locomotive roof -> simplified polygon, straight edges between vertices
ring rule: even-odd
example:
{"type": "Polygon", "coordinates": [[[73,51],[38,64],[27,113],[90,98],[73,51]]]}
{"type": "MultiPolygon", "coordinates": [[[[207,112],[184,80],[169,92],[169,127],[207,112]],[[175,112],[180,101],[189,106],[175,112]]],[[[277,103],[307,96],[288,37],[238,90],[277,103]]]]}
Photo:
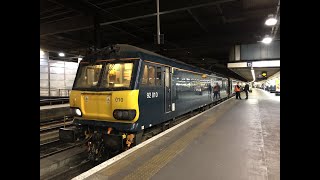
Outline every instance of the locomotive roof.
{"type": "MultiPolygon", "coordinates": [[[[166,61],[177,66],[187,68],[187,67],[191,69],[190,70],[196,71],[202,73],[212,74],[214,72],[212,72],[208,70],[191,65],[178,60],[169,58],[161,55],[154,52],[150,51],[134,46],[126,44],[117,44],[114,46],[119,47],[120,51],[119,49],[120,56],[123,55],[125,56],[132,53],[135,53],[136,55],[144,57],[144,55],[147,55],[146,59],[150,58],[152,56],[166,61]]],[[[157,60],[153,58],[149,60],[157,60]]]]}
{"type": "Polygon", "coordinates": [[[126,44],[116,44],[115,46],[120,48],[120,54],[121,52],[121,51],[125,51],[140,52],[147,54],[154,55],[152,56],[157,56],[163,58],[165,58],[170,59],[166,57],[151,51],[149,51],[145,49],[140,48],[132,45],[126,44]]]}
{"type": "Polygon", "coordinates": [[[178,60],[169,58],[148,50],[137,47],[132,45],[124,44],[116,44],[114,45],[105,47],[92,54],[90,54],[85,57],[84,57],[83,61],[94,61],[98,59],[104,59],[109,57],[110,59],[114,54],[109,52],[116,52],[117,55],[116,56],[120,58],[136,58],[138,57],[142,59],[164,64],[167,64],[171,66],[196,72],[205,74],[214,75],[222,77],[226,77],[227,76],[223,75],[198,67],[188,64],[178,60]]]}

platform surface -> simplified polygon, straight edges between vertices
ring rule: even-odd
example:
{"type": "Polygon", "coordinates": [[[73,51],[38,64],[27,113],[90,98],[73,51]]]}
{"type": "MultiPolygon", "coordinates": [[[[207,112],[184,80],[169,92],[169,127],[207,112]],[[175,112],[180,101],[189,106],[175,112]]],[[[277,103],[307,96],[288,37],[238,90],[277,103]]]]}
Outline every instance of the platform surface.
{"type": "Polygon", "coordinates": [[[179,179],[190,180],[198,179],[205,180],[280,180],[280,97],[265,91],[258,89],[253,89],[253,93],[249,93],[249,99],[245,100],[245,94],[241,93],[242,100],[237,100],[233,98],[221,104],[202,113],[186,123],[155,140],[143,146],[117,161],[109,163],[109,165],[103,168],[96,168],[82,174],[73,179],[84,179],[88,180],[103,179],[107,180],[128,179],[138,180],[142,179],[163,180],[179,179]]]}
{"type": "Polygon", "coordinates": [[[70,106],[69,102],[68,104],[62,104],[52,105],[40,106],[40,110],[44,110],[51,109],[59,108],[70,107],[70,106]]]}

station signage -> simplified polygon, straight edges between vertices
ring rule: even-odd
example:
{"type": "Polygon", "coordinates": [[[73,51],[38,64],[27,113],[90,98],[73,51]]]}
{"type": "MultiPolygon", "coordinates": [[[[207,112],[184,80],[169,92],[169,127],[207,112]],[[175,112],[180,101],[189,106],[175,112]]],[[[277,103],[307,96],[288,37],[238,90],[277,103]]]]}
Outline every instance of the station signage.
{"type": "Polygon", "coordinates": [[[262,77],[267,77],[267,72],[262,72],[261,76],[262,74],[262,77]]]}

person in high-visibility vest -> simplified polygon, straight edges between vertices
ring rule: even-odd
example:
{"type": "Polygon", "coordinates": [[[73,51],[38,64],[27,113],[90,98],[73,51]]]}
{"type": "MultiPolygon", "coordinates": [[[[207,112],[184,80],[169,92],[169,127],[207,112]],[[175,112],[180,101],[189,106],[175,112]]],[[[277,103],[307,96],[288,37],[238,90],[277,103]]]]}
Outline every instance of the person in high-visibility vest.
{"type": "Polygon", "coordinates": [[[240,100],[241,98],[240,94],[241,88],[239,84],[239,82],[237,82],[237,86],[236,84],[234,90],[236,94],[236,99],[238,99],[238,96],[240,100]]]}

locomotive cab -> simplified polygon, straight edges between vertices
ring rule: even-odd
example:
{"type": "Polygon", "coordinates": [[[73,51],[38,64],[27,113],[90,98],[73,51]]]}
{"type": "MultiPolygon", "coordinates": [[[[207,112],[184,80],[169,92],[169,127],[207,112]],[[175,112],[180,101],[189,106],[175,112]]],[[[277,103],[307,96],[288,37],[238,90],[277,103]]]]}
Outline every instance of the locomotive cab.
{"type": "MultiPolygon", "coordinates": [[[[72,90],[70,94],[70,109],[75,118],[73,123],[78,127],[71,129],[60,129],[59,135],[61,140],[67,141],[88,140],[89,152],[103,154],[98,147],[107,148],[116,151],[121,150],[124,146],[128,147],[133,143],[134,135],[131,133],[135,131],[134,124],[139,118],[138,96],[139,92],[137,88],[137,72],[141,60],[138,58],[129,58],[121,59],[117,59],[99,60],[92,63],[85,61],[80,62],[72,90]],[[100,151],[96,151],[97,147],[100,151]]],[[[97,158],[99,154],[93,154],[93,161],[97,158]]]]}
{"type": "Polygon", "coordinates": [[[92,64],[85,62],[80,63],[72,91],[70,95],[70,106],[73,114],[75,115],[77,120],[95,121],[104,122],[116,122],[131,123],[136,121],[139,116],[138,99],[138,90],[135,89],[136,74],[135,70],[138,69],[137,65],[139,60],[121,60],[119,61],[113,60],[97,61],[96,63],[92,64]]]}

